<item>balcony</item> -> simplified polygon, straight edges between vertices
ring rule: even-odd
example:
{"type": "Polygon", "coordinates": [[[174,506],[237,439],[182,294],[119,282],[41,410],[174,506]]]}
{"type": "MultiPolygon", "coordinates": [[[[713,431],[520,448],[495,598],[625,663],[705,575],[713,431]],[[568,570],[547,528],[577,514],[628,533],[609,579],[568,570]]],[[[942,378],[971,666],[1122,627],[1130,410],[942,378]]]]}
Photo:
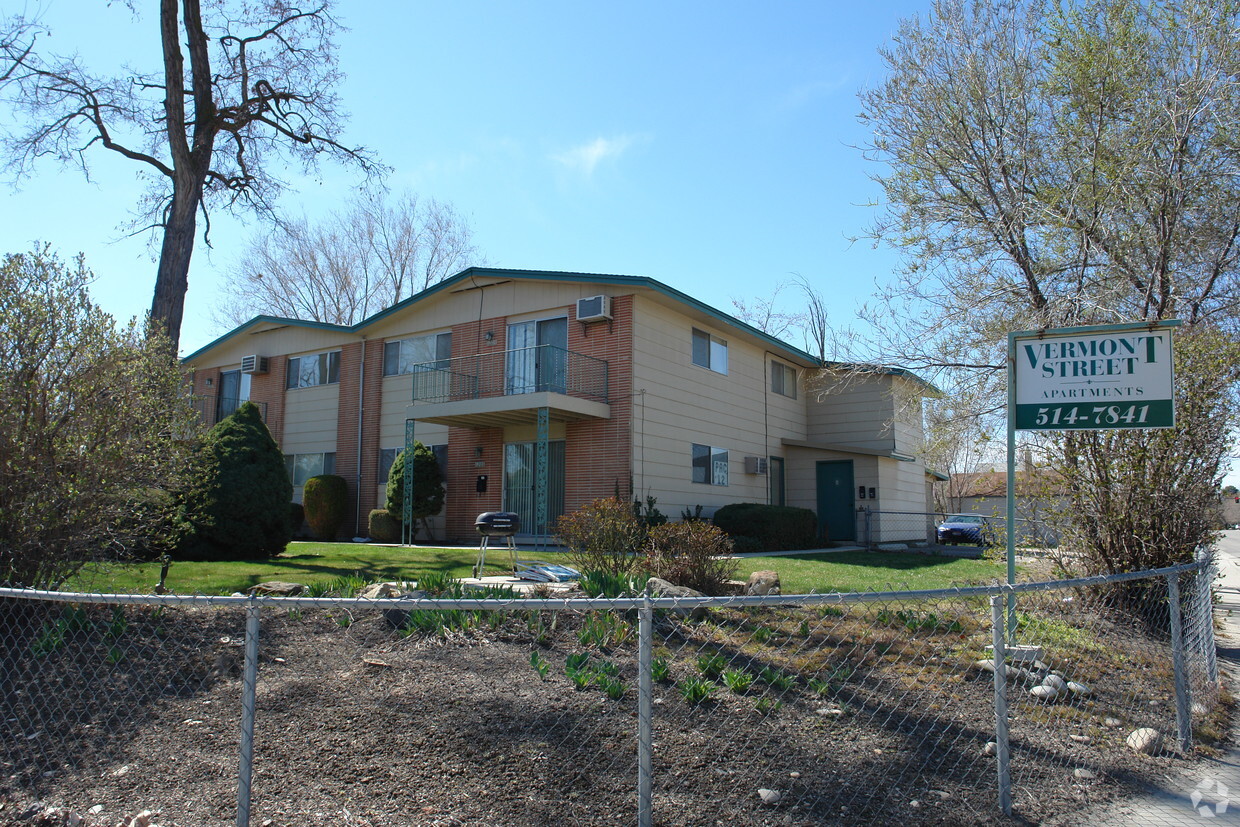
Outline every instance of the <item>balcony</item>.
{"type": "MultiPolygon", "coordinates": [[[[192,406],[202,419],[204,426],[209,427],[213,426],[223,419],[235,412],[245,400],[232,397],[223,397],[215,395],[195,395],[192,399],[192,406]]],[[[259,409],[262,419],[266,423],[267,406],[265,402],[255,402],[259,409]]]]}
{"type": "Polygon", "coordinates": [[[412,366],[412,403],[408,415],[418,421],[474,428],[486,428],[535,422],[539,408],[547,408],[552,420],[563,421],[610,417],[608,390],[608,362],[550,344],[423,363],[412,366]]]}

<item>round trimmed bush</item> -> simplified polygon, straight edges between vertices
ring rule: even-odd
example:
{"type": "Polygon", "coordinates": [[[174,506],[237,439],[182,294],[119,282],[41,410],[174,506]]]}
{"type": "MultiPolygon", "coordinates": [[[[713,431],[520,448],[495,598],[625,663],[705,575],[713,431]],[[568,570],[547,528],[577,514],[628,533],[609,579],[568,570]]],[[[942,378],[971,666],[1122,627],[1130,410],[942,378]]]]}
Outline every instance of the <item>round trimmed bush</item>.
{"type": "Polygon", "coordinates": [[[763,551],[780,551],[812,548],[819,544],[817,536],[817,517],[811,509],[753,503],[738,503],[724,506],[717,511],[713,519],[714,524],[733,537],[751,537],[761,543],[763,551]]]}
{"type": "Polygon", "coordinates": [[[303,504],[307,521],[316,537],[323,540],[334,540],[348,513],[348,489],[346,479],[336,475],[320,475],[312,477],[306,481],[303,491],[303,504]]]}
{"type": "Polygon", "coordinates": [[[402,539],[402,522],[385,509],[375,509],[370,512],[368,518],[368,531],[370,539],[384,543],[400,543],[402,539]]]}

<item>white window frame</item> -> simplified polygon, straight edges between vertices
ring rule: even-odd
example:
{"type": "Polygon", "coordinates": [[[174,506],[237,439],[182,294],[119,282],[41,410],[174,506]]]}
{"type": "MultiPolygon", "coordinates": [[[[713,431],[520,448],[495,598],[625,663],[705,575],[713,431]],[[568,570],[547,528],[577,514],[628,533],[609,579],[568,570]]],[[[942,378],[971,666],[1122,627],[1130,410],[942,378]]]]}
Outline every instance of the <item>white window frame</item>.
{"type": "Polygon", "coordinates": [[[294,488],[301,488],[309,478],[316,476],[335,473],[336,452],[309,452],[284,455],[285,466],[294,488]]]}
{"type": "Polygon", "coordinates": [[[441,332],[409,337],[403,339],[386,341],[384,345],[383,366],[383,377],[411,374],[413,365],[432,363],[439,369],[446,368],[451,357],[451,331],[441,332]],[[430,359],[422,358],[428,351],[434,354],[430,359]],[[421,348],[421,354],[415,353],[417,348],[421,348]]]}
{"type": "Polygon", "coordinates": [[[796,400],[797,396],[797,371],[793,367],[777,361],[771,361],[771,392],[796,400]]]}
{"type": "Polygon", "coordinates": [[[339,383],[341,350],[334,350],[325,352],[289,357],[287,375],[286,390],[291,390],[339,383]],[[309,370],[301,364],[307,360],[313,360],[313,371],[309,370]]]}
{"type": "Polygon", "coordinates": [[[691,359],[693,364],[724,375],[728,374],[728,346],[727,341],[706,331],[696,328],[691,329],[691,359]]]}
{"type": "Polygon", "coordinates": [[[703,484],[721,486],[729,486],[729,453],[728,449],[695,443],[691,443],[691,481],[696,484],[703,484]],[[706,459],[706,465],[700,464],[702,459],[706,459]],[[703,472],[699,475],[699,470],[703,472]]]}

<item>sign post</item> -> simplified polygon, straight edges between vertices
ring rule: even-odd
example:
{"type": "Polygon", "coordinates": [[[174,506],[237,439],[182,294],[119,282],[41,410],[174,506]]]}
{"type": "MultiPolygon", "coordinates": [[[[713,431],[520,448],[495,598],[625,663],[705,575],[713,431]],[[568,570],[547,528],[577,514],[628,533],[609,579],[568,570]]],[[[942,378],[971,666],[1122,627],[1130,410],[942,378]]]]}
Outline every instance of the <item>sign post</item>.
{"type": "MultiPolygon", "coordinates": [[[[1015,431],[1104,430],[1170,428],[1175,426],[1172,333],[1180,320],[1164,320],[1156,322],[1009,332],[1008,351],[1007,506],[1006,554],[1008,584],[1015,583],[1015,431]]],[[[1014,595],[1008,594],[1008,636],[1015,633],[1014,595]]]]}

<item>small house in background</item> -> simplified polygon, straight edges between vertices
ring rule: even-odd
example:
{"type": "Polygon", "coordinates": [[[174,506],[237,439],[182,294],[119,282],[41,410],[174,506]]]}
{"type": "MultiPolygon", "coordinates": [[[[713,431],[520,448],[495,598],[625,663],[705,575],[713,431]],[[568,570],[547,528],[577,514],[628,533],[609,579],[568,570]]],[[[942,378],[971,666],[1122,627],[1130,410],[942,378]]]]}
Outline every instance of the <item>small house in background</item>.
{"type": "Polygon", "coordinates": [[[351,327],[260,315],[183,359],[206,419],[226,415],[245,399],[257,402],[285,455],[296,493],[310,476],[331,472],[347,479],[355,511],[345,530],[365,535],[368,511],[382,505],[388,468],[409,439],[433,446],[447,477],[447,505],[436,521],[437,537],[463,541],[475,538],[474,519],[482,511],[512,511],[531,534],[549,535],[557,517],[599,497],[655,498],[659,509],[674,520],[700,506],[705,517],[728,503],[757,502],[810,508],[827,542],[854,542],[863,509],[922,512],[929,502],[928,475],[920,457],[922,380],[903,370],[820,365],[814,357],[652,278],[472,267],[351,327]]]}
{"type": "MultiPolygon", "coordinates": [[[[1049,469],[1033,467],[1031,462],[1026,461],[1024,470],[1016,471],[1016,541],[1019,546],[1053,547],[1058,545],[1061,536],[1053,524],[1066,501],[1059,488],[1059,476],[1049,469]]],[[[975,514],[1002,521],[1007,519],[1007,471],[987,470],[978,472],[953,474],[946,480],[935,484],[942,487],[935,499],[945,506],[945,511],[956,514],[975,514]]]]}

